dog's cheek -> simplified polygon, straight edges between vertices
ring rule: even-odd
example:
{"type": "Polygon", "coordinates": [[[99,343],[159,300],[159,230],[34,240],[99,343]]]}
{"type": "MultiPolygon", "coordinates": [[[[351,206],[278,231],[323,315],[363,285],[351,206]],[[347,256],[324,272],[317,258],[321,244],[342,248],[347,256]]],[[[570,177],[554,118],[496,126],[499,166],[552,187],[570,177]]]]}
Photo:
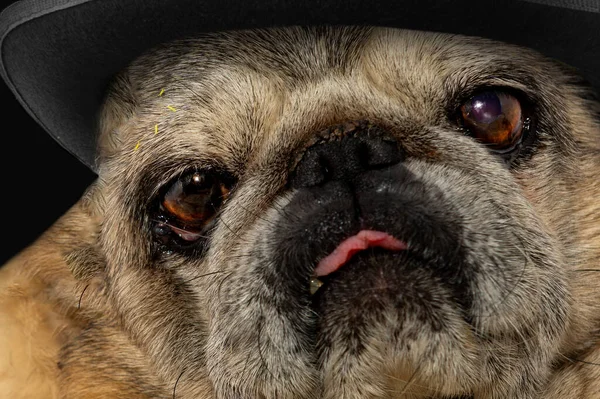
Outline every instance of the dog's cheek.
{"type": "Polygon", "coordinates": [[[308,340],[306,328],[311,323],[312,315],[310,309],[298,303],[298,298],[291,297],[286,289],[278,289],[277,280],[281,277],[271,274],[276,268],[272,263],[271,247],[273,224],[282,213],[282,205],[275,204],[270,211],[260,214],[257,202],[237,197],[242,205],[231,204],[231,209],[223,214],[222,227],[216,233],[208,257],[207,273],[215,273],[208,282],[208,286],[203,286],[210,310],[209,333],[206,348],[207,367],[218,398],[238,397],[242,398],[273,397],[285,399],[318,398],[318,380],[315,368],[314,349],[308,340]],[[241,229],[235,221],[253,214],[254,222],[241,229]]]}
{"type": "Polygon", "coordinates": [[[543,382],[549,372],[548,365],[557,354],[557,348],[567,328],[571,302],[565,267],[566,261],[560,250],[561,246],[547,229],[508,171],[498,168],[483,159],[479,170],[454,172],[447,168],[415,163],[410,168],[417,175],[436,184],[462,215],[466,261],[473,273],[469,290],[474,293],[473,307],[470,312],[471,323],[480,335],[480,375],[483,392],[499,391],[497,380],[503,380],[513,388],[521,377],[528,379],[531,389],[543,382]],[[511,365],[514,370],[497,368],[497,364],[511,365]]]}
{"type": "MultiPolygon", "coordinates": [[[[206,383],[204,353],[206,326],[202,305],[198,303],[178,270],[160,265],[155,260],[150,232],[146,230],[144,211],[139,203],[143,203],[135,193],[137,174],[133,172],[122,174],[117,164],[105,164],[100,177],[106,182],[103,188],[105,201],[103,218],[97,245],[105,259],[103,298],[106,302],[107,313],[115,316],[113,320],[118,320],[123,333],[132,339],[132,345],[144,349],[157,378],[172,388],[179,378],[178,391],[184,392],[195,384],[201,386],[206,383]],[[180,378],[184,370],[196,371],[180,378]]],[[[87,290],[82,300],[87,299],[87,290]]]]}
{"type": "Polygon", "coordinates": [[[106,272],[106,259],[96,246],[92,245],[87,245],[75,249],[66,254],[65,260],[75,278],[82,281],[86,281],[94,277],[100,276],[106,272]]]}

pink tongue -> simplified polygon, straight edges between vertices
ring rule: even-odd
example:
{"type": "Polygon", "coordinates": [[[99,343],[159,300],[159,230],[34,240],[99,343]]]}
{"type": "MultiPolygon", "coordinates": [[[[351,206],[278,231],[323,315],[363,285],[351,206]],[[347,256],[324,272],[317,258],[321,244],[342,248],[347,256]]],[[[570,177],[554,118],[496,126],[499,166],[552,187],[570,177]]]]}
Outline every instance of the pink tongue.
{"type": "Polygon", "coordinates": [[[355,254],[370,247],[379,247],[397,251],[406,249],[407,247],[405,243],[384,232],[369,230],[361,230],[359,233],[344,240],[334,251],[319,262],[315,270],[316,276],[325,276],[336,271],[350,259],[355,254]]]}

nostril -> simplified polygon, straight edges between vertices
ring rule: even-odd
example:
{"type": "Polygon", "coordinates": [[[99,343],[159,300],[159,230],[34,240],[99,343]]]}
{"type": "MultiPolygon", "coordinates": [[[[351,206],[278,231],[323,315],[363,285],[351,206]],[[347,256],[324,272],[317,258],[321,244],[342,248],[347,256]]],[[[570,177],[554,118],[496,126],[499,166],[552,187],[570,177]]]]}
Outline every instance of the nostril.
{"type": "Polygon", "coordinates": [[[364,142],[360,141],[357,145],[355,151],[355,156],[362,168],[367,169],[369,168],[370,164],[370,160],[371,156],[370,152],[368,145],[364,142]]]}
{"type": "Polygon", "coordinates": [[[301,161],[291,175],[290,182],[291,186],[296,188],[316,186],[325,182],[331,173],[330,169],[323,157],[317,151],[308,151],[303,157],[301,161]]]}
{"type": "Polygon", "coordinates": [[[367,153],[366,158],[366,165],[371,168],[373,167],[390,166],[402,162],[404,157],[396,142],[391,140],[373,140],[367,139],[363,143],[367,153]]]}
{"type": "Polygon", "coordinates": [[[319,182],[321,183],[332,179],[333,175],[331,166],[326,158],[320,156],[319,161],[321,168],[321,174],[323,177],[322,181],[319,182]]]}

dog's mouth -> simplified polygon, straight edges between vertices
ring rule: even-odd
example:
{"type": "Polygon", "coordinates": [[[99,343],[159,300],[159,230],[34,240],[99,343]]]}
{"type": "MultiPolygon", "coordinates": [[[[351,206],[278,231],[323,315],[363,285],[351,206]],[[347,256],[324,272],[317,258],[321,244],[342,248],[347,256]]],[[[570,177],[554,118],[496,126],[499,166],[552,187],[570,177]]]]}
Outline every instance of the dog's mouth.
{"type": "Polygon", "coordinates": [[[385,232],[373,230],[361,230],[356,234],[347,238],[343,241],[328,255],[319,261],[310,280],[310,292],[312,296],[323,286],[328,276],[337,271],[342,267],[355,255],[360,252],[373,248],[380,248],[391,251],[402,251],[407,249],[407,244],[400,240],[385,232]]]}

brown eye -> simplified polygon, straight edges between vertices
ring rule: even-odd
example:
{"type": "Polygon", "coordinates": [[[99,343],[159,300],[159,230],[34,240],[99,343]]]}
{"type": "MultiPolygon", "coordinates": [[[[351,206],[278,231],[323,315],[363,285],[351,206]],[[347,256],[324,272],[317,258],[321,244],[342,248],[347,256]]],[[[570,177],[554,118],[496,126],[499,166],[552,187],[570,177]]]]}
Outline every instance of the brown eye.
{"type": "Polygon", "coordinates": [[[494,151],[504,153],[512,151],[521,142],[523,134],[524,119],[521,105],[517,98],[507,93],[492,91],[488,91],[474,96],[461,106],[460,110],[463,124],[475,139],[484,144],[494,151]]]}
{"type": "Polygon", "coordinates": [[[163,244],[168,243],[172,238],[176,237],[185,242],[194,242],[206,237],[207,232],[213,224],[216,216],[224,201],[229,197],[232,180],[216,173],[205,173],[197,171],[185,175],[168,184],[161,197],[156,224],[153,229],[155,234],[163,244]]]}

